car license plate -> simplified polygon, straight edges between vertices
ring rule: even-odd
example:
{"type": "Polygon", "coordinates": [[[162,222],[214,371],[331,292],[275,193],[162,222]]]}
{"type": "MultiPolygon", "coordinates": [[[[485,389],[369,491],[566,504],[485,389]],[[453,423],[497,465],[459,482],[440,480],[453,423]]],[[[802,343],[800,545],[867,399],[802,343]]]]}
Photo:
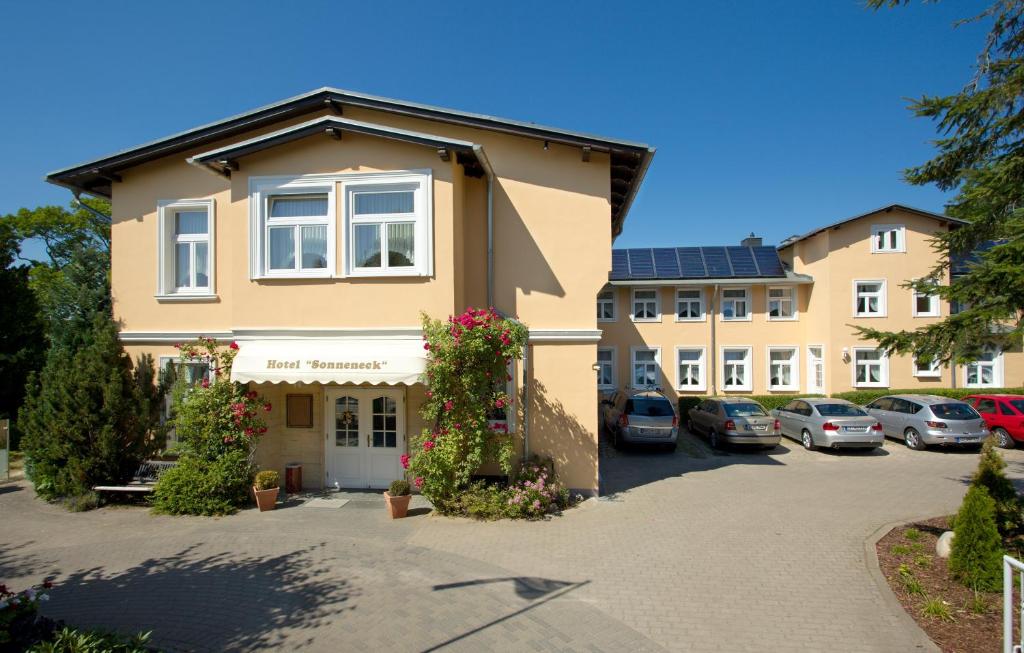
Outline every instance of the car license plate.
{"type": "Polygon", "coordinates": [[[651,428],[639,428],[639,435],[652,436],[658,434],[658,430],[651,428]]]}
{"type": "Polygon", "coordinates": [[[756,424],[754,425],[749,425],[747,426],[748,430],[761,431],[766,431],[767,429],[767,425],[760,424],[756,424]]]}
{"type": "Polygon", "coordinates": [[[956,440],[957,443],[964,443],[977,442],[980,440],[976,437],[957,437],[956,440]]]}
{"type": "Polygon", "coordinates": [[[864,433],[869,429],[865,426],[846,426],[842,428],[845,432],[858,433],[864,433]]]}

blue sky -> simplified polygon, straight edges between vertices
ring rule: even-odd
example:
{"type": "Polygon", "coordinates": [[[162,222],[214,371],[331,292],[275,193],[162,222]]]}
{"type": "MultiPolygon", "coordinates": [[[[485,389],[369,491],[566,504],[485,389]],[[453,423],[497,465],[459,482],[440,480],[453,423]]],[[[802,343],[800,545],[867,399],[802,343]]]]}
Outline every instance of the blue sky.
{"type": "Polygon", "coordinates": [[[71,194],[41,181],[44,173],[325,85],[646,142],[659,150],[617,246],[735,243],[752,230],[774,244],[788,235],[896,201],[939,212],[949,197],[933,188],[910,187],[901,180],[902,169],[931,157],[934,126],[906,110],[906,97],[954,92],[970,79],[987,25],[952,27],[952,23],[988,3],[965,0],[871,12],[858,0],[766,0],[653,3],[589,2],[438,3],[270,2],[6,2],[0,8],[4,65],[0,69],[0,214],[39,204],[66,204],[71,194]]]}

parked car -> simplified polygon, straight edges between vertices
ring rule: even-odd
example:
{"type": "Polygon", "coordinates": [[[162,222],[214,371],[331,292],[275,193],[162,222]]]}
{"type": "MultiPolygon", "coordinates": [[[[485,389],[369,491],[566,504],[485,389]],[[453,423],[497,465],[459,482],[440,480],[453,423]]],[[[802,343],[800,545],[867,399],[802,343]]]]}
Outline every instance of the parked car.
{"type": "Polygon", "coordinates": [[[979,394],[967,396],[964,400],[972,405],[984,420],[987,426],[995,438],[998,446],[1005,448],[1013,448],[1018,441],[1024,442],[1024,395],[994,394],[979,394]]]}
{"type": "Polygon", "coordinates": [[[859,406],[841,399],[808,398],[792,400],[784,406],[771,411],[771,415],[779,420],[782,435],[801,442],[806,450],[813,450],[819,447],[873,449],[884,445],[883,426],[859,406]]]}
{"type": "Polygon", "coordinates": [[[964,445],[979,447],[989,432],[981,416],[967,402],[931,395],[890,395],[877,399],[866,406],[867,412],[881,423],[886,436],[903,440],[908,447],[915,450],[923,450],[929,445],[964,445]]]}
{"type": "Polygon", "coordinates": [[[687,427],[693,433],[706,435],[712,448],[719,448],[725,444],[755,444],[770,448],[777,446],[781,440],[779,420],[771,416],[759,403],[750,399],[735,397],[719,397],[705,400],[688,411],[687,427]]]}
{"type": "Polygon", "coordinates": [[[609,398],[601,401],[603,424],[615,447],[620,448],[624,443],[637,444],[658,444],[666,446],[671,450],[675,450],[677,445],[678,419],[672,402],[664,395],[656,391],[615,391],[609,398]]]}

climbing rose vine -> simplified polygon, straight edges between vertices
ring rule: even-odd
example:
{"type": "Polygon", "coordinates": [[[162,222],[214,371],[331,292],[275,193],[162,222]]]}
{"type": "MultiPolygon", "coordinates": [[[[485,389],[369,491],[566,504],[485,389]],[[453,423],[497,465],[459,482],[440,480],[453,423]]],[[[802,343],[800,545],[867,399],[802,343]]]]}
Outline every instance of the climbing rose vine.
{"type": "Polygon", "coordinates": [[[411,445],[410,454],[401,458],[413,482],[441,514],[458,511],[458,497],[469,485],[471,476],[487,463],[498,463],[506,474],[512,472],[513,441],[505,428],[490,428],[488,416],[498,410],[514,411],[513,400],[506,392],[509,362],[519,358],[527,340],[528,329],[517,321],[500,316],[494,309],[469,309],[460,315],[451,317],[446,322],[422,316],[424,337],[428,358],[425,380],[428,390],[420,413],[432,427],[424,431],[411,445]]]}

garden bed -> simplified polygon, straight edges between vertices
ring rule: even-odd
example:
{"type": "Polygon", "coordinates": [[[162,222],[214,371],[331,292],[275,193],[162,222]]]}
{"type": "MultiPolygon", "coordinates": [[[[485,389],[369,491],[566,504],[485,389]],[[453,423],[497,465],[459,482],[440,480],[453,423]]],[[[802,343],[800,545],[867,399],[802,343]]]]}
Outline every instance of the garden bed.
{"type": "Polygon", "coordinates": [[[942,651],[950,653],[990,653],[1002,648],[1002,592],[974,592],[952,578],[947,565],[948,559],[939,558],[935,548],[938,538],[948,527],[949,517],[939,517],[896,528],[885,535],[876,545],[880,567],[892,590],[906,611],[938,646],[942,651]]]}

